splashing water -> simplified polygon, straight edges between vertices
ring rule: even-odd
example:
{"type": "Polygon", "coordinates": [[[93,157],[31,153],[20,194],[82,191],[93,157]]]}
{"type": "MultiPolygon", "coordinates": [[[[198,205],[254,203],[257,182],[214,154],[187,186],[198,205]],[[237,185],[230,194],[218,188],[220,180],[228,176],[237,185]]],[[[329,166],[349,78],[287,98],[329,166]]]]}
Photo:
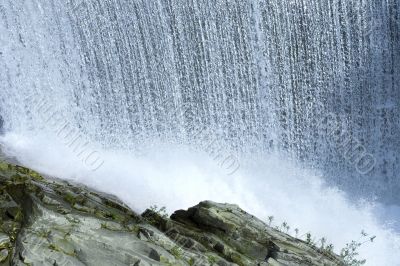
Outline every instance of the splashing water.
{"type": "Polygon", "coordinates": [[[271,215],[305,232],[311,231],[317,237],[326,236],[338,248],[358,237],[362,229],[377,236],[376,243],[363,245],[360,252],[369,265],[399,265],[400,235],[399,180],[400,128],[400,73],[399,0],[380,1],[267,1],[139,1],[116,0],[92,1],[5,1],[0,4],[0,115],[5,133],[0,138],[4,152],[28,166],[48,174],[77,181],[118,196],[139,212],[152,204],[166,205],[169,210],[188,207],[205,199],[235,203],[265,220],[271,215]],[[375,164],[371,172],[358,171],[353,154],[344,149],[345,143],[372,156],[375,164]],[[330,113],[340,118],[340,138],[321,123],[330,113]]]}

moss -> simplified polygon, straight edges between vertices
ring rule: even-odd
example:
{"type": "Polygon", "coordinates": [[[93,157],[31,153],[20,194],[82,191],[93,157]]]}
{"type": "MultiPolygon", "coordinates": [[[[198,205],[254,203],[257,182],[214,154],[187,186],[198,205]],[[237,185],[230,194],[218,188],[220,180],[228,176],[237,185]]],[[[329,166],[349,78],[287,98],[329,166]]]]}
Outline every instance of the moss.
{"type": "Polygon", "coordinates": [[[9,164],[5,162],[1,161],[0,162],[0,171],[5,171],[9,170],[9,164]]]}
{"type": "Polygon", "coordinates": [[[15,184],[18,183],[24,183],[29,179],[25,176],[23,176],[19,174],[15,174],[11,176],[11,180],[10,181],[15,184]]]}
{"type": "Polygon", "coordinates": [[[48,247],[49,249],[57,252],[61,252],[61,250],[52,243],[52,245],[51,243],[48,247]]]}
{"type": "Polygon", "coordinates": [[[108,224],[107,222],[103,222],[102,224],[101,222],[101,229],[103,229],[111,231],[121,231],[119,227],[116,227],[112,224],[108,224]]]}
{"type": "Polygon", "coordinates": [[[127,228],[128,232],[135,233],[135,234],[139,233],[140,227],[137,225],[126,225],[128,226],[124,226],[127,228]]]}
{"type": "Polygon", "coordinates": [[[66,193],[66,194],[63,198],[65,201],[72,205],[76,203],[76,197],[71,193],[66,193]]]}
{"type": "Polygon", "coordinates": [[[208,254],[207,259],[209,263],[209,264],[214,265],[216,262],[217,264],[218,259],[214,256],[213,255],[209,255],[208,254]]]}
{"type": "Polygon", "coordinates": [[[112,201],[108,199],[102,199],[102,202],[107,206],[112,208],[117,209],[124,213],[128,213],[130,210],[127,208],[123,206],[119,203],[112,201]]]}
{"type": "Polygon", "coordinates": [[[53,250],[53,251],[62,253],[68,256],[76,256],[76,255],[75,251],[71,252],[72,253],[66,252],[61,248],[57,246],[53,243],[52,243],[47,247],[51,250],[53,250]]]}
{"type": "Polygon", "coordinates": [[[196,262],[194,258],[192,257],[187,261],[189,265],[190,266],[191,266],[195,265],[195,261],[196,262]]]}
{"type": "Polygon", "coordinates": [[[245,265],[243,261],[241,256],[240,255],[236,253],[232,253],[230,257],[231,261],[241,266],[244,266],[245,265]]]}
{"type": "Polygon", "coordinates": [[[72,205],[72,206],[77,203],[81,205],[84,205],[86,201],[86,199],[85,197],[81,195],[77,195],[71,192],[65,192],[65,193],[64,197],[63,197],[65,201],[72,205]]]}
{"type": "Polygon", "coordinates": [[[182,255],[182,250],[177,246],[175,246],[169,251],[175,258],[180,259],[181,259],[182,255]]]}
{"type": "Polygon", "coordinates": [[[9,235],[11,241],[14,243],[19,232],[21,227],[20,223],[18,223],[14,221],[6,221],[1,224],[1,231],[9,235]]]}
{"type": "Polygon", "coordinates": [[[49,230],[43,230],[45,229],[41,230],[37,233],[38,236],[44,238],[48,239],[50,237],[51,233],[51,231],[49,230]]]}
{"type": "Polygon", "coordinates": [[[107,223],[101,223],[101,227],[102,229],[111,230],[108,226],[107,223]]]}
{"type": "Polygon", "coordinates": [[[170,266],[175,266],[175,265],[171,263],[168,259],[163,256],[160,257],[160,261],[163,265],[170,266]]]}
{"type": "Polygon", "coordinates": [[[105,213],[105,218],[110,218],[108,219],[116,220],[118,216],[114,213],[105,213]]]}

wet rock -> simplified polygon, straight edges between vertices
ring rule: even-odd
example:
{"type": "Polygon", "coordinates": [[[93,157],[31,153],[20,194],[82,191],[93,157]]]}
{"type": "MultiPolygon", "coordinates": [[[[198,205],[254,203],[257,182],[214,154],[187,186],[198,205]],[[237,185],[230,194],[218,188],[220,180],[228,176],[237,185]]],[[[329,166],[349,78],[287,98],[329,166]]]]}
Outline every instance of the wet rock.
{"type": "Polygon", "coordinates": [[[83,186],[43,176],[29,169],[0,161],[0,244],[0,261],[6,265],[135,265],[139,266],[164,265],[185,266],[189,265],[204,266],[218,265],[223,266],[274,265],[344,265],[336,254],[323,254],[308,244],[269,227],[260,220],[240,209],[237,205],[223,204],[206,201],[186,210],[176,211],[170,218],[154,210],[147,210],[141,215],[135,213],[113,196],[95,191],[83,186]]]}
{"type": "Polygon", "coordinates": [[[150,252],[149,257],[150,258],[156,261],[160,261],[161,260],[161,256],[160,255],[156,250],[152,249],[150,252]]]}

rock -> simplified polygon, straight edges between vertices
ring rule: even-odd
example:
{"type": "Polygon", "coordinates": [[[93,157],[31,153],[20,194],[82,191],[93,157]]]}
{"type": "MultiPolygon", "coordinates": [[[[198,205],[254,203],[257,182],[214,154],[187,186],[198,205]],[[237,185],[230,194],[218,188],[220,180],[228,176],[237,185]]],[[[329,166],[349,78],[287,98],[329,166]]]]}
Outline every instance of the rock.
{"type": "Polygon", "coordinates": [[[0,251],[0,262],[4,262],[8,257],[9,251],[6,249],[4,249],[0,251]]]}
{"type": "Polygon", "coordinates": [[[161,260],[161,256],[160,255],[156,250],[152,249],[151,250],[149,255],[149,259],[150,258],[154,260],[159,262],[161,260]]]}
{"type": "Polygon", "coordinates": [[[0,249],[7,248],[10,244],[10,240],[9,236],[3,233],[0,233],[0,249]]]}
{"type": "Polygon", "coordinates": [[[315,248],[300,240],[287,235],[269,227],[260,220],[242,210],[236,205],[218,203],[206,201],[186,210],[176,211],[170,218],[154,210],[147,210],[141,215],[137,214],[113,196],[95,191],[78,184],[73,184],[53,178],[43,176],[29,169],[0,161],[0,236],[0,261],[5,265],[132,265],[140,266],[163,265],[185,266],[190,265],[202,266],[217,265],[221,266],[274,265],[344,265],[338,255],[321,253],[315,248]]]}
{"type": "Polygon", "coordinates": [[[278,262],[274,259],[273,258],[269,258],[266,265],[273,266],[282,266],[282,264],[278,262]]]}

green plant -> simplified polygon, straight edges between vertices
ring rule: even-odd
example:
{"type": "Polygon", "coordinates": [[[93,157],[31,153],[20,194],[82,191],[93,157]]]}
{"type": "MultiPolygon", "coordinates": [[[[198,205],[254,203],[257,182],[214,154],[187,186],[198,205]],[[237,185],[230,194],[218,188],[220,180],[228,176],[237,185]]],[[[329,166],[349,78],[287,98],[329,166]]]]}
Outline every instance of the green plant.
{"type": "Polygon", "coordinates": [[[174,246],[170,251],[170,252],[175,258],[180,259],[182,256],[182,251],[178,246],[174,246]]]}
{"type": "Polygon", "coordinates": [[[166,207],[164,206],[160,208],[159,209],[157,205],[154,205],[149,207],[150,210],[156,213],[163,218],[166,219],[168,218],[168,213],[166,211],[166,207]]]}
{"type": "Polygon", "coordinates": [[[358,251],[360,247],[366,243],[375,241],[376,236],[368,236],[368,235],[363,229],[361,232],[361,236],[358,241],[354,241],[354,240],[349,243],[341,250],[340,255],[344,261],[346,265],[351,266],[358,266],[366,264],[366,260],[357,258],[359,256],[359,252],[358,251]]]}
{"type": "Polygon", "coordinates": [[[351,243],[346,244],[346,245],[342,250],[340,254],[346,264],[347,265],[351,266],[355,266],[364,265],[366,262],[365,258],[361,260],[357,258],[358,254],[359,256],[358,249],[362,244],[356,241],[351,241],[351,243]]]}

